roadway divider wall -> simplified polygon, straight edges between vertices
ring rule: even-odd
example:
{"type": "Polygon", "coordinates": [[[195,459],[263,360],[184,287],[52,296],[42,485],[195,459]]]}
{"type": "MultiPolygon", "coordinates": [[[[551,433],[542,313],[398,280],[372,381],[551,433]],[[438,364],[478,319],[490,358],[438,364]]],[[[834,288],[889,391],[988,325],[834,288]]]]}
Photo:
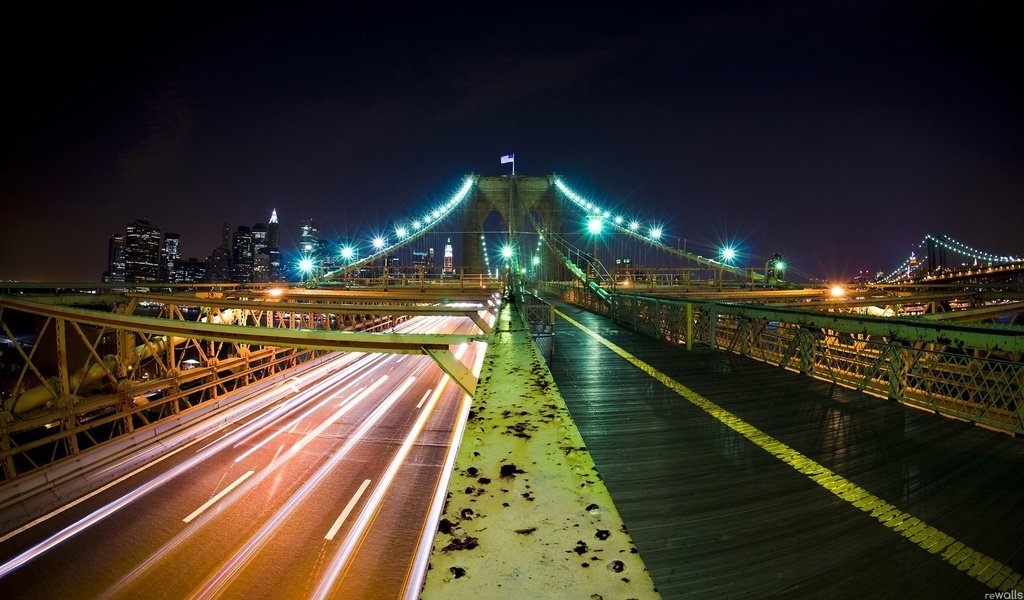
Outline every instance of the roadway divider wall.
{"type": "Polygon", "coordinates": [[[436,532],[422,599],[539,598],[660,598],[534,341],[528,324],[513,304],[503,305],[484,360],[477,391],[449,484],[446,504],[436,532]]]}
{"type": "Polygon", "coordinates": [[[902,318],[875,317],[734,303],[655,297],[614,292],[607,300],[581,286],[550,282],[540,287],[565,301],[609,317],[635,331],[680,347],[690,348],[696,343],[735,353],[889,399],[1019,436],[1024,435],[1024,335],[1019,328],[994,325],[963,325],[902,318]]]}

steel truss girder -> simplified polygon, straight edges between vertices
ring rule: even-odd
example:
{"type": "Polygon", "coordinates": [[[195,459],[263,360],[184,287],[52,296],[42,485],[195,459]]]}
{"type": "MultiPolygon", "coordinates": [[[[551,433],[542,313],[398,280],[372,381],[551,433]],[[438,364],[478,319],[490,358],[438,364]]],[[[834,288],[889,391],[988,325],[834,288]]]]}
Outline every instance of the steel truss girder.
{"type": "Polygon", "coordinates": [[[424,348],[424,352],[432,358],[444,372],[448,374],[468,395],[474,396],[478,381],[469,368],[456,358],[450,349],[424,348]]]}
{"type": "Polygon", "coordinates": [[[62,318],[92,325],[152,334],[242,344],[311,349],[414,354],[423,354],[425,349],[445,350],[451,346],[484,338],[479,335],[439,334],[387,334],[309,330],[301,330],[194,322],[93,311],[68,307],[49,306],[22,300],[2,298],[0,304],[15,310],[56,318],[62,318]]]}
{"type": "Polygon", "coordinates": [[[155,295],[130,295],[141,301],[148,301],[177,306],[194,306],[216,308],[233,308],[252,311],[258,309],[283,313],[318,313],[354,315],[407,316],[462,316],[470,319],[486,334],[492,330],[481,315],[481,311],[493,311],[493,308],[471,308],[431,304],[396,305],[392,304],[350,304],[334,302],[301,302],[254,299],[197,298],[193,296],[155,295]]]}
{"type": "Polygon", "coordinates": [[[78,454],[78,435],[85,435],[93,445],[134,430],[136,418],[146,425],[179,412],[179,404],[184,400],[186,408],[214,400],[220,396],[218,390],[227,391],[224,385],[228,381],[241,382],[260,372],[269,370],[275,373],[295,366],[297,360],[312,356],[317,351],[279,348],[266,348],[248,356],[222,360],[213,365],[175,373],[170,377],[134,383],[131,387],[92,397],[80,399],[61,410],[0,424],[0,469],[4,475],[0,479],[13,479],[19,475],[14,458],[21,455],[31,467],[23,472],[49,463],[36,464],[27,453],[53,444],[55,456],[58,444],[67,446],[66,456],[78,454]],[[54,433],[20,444],[13,443],[13,436],[56,424],[60,426],[54,433]],[[98,440],[89,433],[105,425],[122,423],[121,429],[111,431],[107,437],[98,440]],[[132,400],[160,390],[172,390],[170,394],[145,404],[137,404],[132,400]],[[199,393],[204,398],[190,405],[188,398],[199,393]],[[146,415],[160,410],[158,418],[151,421],[146,415]],[[191,383],[199,384],[183,390],[183,386],[191,383]]]}

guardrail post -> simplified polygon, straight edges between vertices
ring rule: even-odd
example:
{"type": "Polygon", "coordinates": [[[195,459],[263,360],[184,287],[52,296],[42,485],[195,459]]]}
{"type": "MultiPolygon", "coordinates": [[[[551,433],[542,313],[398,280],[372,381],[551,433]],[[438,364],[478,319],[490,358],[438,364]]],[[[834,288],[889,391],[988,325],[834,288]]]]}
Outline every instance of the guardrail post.
{"type": "Polygon", "coordinates": [[[693,327],[694,323],[693,314],[693,304],[687,301],[685,308],[686,329],[685,330],[686,349],[689,351],[693,349],[693,327]]]}
{"type": "Polygon", "coordinates": [[[709,342],[712,348],[713,349],[717,349],[717,316],[718,314],[716,305],[713,303],[709,303],[707,307],[709,323],[709,342]]]}
{"type": "Polygon", "coordinates": [[[797,341],[800,354],[800,373],[807,375],[813,375],[814,337],[803,328],[798,331],[798,339],[797,341]]]}
{"type": "Polygon", "coordinates": [[[905,366],[903,354],[898,346],[894,344],[890,346],[892,353],[890,363],[890,370],[888,378],[888,398],[891,400],[900,400],[904,397],[905,383],[905,366]]]}
{"type": "Polygon", "coordinates": [[[656,339],[662,339],[661,322],[661,304],[660,300],[655,299],[653,310],[653,333],[656,339]]]}

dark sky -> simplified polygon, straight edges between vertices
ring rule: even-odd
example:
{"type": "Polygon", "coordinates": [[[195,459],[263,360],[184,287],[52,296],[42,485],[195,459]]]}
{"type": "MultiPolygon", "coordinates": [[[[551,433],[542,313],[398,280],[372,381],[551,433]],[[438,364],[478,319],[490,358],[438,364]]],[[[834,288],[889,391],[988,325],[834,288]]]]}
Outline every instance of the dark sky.
{"type": "Polygon", "coordinates": [[[219,226],[263,222],[275,206],[291,239],[301,218],[315,217],[329,236],[355,234],[448,197],[465,173],[502,174],[498,156],[515,151],[519,175],[561,174],[575,188],[614,209],[666,222],[668,235],[707,244],[734,239],[753,261],[779,250],[804,272],[831,278],[862,268],[892,269],[926,233],[943,233],[990,252],[1024,254],[1024,46],[1012,2],[702,2],[665,12],[631,4],[609,11],[593,3],[532,9],[526,3],[379,3],[304,10],[299,3],[211,8],[202,4],[144,3],[130,10],[50,5],[5,14],[3,93],[5,102],[0,178],[0,279],[96,281],[105,268],[107,238],[136,218],[147,217],[167,231],[181,232],[184,256],[205,257],[219,241],[219,226]]]}

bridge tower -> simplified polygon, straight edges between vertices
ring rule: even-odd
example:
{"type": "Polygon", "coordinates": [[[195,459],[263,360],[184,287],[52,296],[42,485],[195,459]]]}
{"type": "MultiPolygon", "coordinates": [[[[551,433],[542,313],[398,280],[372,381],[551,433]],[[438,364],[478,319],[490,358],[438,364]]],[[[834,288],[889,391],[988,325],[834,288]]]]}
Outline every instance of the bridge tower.
{"type": "Polygon", "coordinates": [[[928,261],[928,268],[929,272],[936,273],[944,271],[947,266],[947,257],[945,248],[937,245],[931,237],[926,238],[927,245],[928,261]]]}
{"type": "MultiPolygon", "coordinates": [[[[504,222],[505,230],[511,232],[514,242],[518,233],[533,233],[535,229],[531,222],[529,212],[547,230],[561,235],[563,231],[563,201],[552,185],[550,177],[528,177],[513,175],[494,177],[480,177],[467,204],[465,232],[463,236],[464,262],[466,267],[478,272],[484,268],[480,242],[480,236],[484,229],[485,221],[492,212],[496,211],[504,222]]],[[[546,279],[562,279],[566,277],[565,268],[547,246],[543,244],[542,257],[546,279]]],[[[519,248],[523,260],[533,252],[533,247],[519,248]]]]}

